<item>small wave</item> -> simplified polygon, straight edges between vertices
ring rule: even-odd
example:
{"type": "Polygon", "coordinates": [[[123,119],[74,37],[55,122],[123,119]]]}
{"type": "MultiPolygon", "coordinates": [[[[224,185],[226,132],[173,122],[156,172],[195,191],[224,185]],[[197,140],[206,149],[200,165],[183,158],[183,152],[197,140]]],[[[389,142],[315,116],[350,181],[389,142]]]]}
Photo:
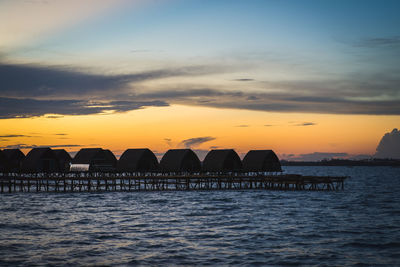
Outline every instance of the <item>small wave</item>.
{"type": "Polygon", "coordinates": [[[29,232],[27,231],[46,230],[50,230],[50,228],[45,226],[38,223],[15,223],[17,224],[9,223],[0,223],[0,229],[5,230],[17,230],[24,231],[29,232]]]}
{"type": "Polygon", "coordinates": [[[349,246],[353,247],[368,248],[378,248],[382,249],[389,248],[399,248],[400,246],[400,242],[393,242],[381,243],[363,242],[350,242],[343,245],[345,247],[349,247],[349,246]]]}

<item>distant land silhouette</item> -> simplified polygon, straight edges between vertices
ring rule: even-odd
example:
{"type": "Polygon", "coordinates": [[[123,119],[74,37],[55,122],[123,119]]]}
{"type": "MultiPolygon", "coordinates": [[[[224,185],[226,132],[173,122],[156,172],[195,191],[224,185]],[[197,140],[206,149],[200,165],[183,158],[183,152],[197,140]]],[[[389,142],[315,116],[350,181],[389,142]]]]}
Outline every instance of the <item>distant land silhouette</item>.
{"type": "Polygon", "coordinates": [[[330,160],[312,161],[295,161],[281,160],[281,165],[286,166],[385,166],[400,167],[400,160],[398,159],[376,159],[360,160],[338,159],[328,159],[330,160]]]}

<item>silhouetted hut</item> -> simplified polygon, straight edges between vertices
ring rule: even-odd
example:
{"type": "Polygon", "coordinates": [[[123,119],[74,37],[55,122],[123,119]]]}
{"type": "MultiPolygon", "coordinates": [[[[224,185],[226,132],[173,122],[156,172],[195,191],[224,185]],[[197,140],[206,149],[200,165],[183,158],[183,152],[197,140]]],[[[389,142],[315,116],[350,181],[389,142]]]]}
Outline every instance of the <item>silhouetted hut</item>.
{"type": "Polygon", "coordinates": [[[73,171],[114,171],[116,166],[116,159],[112,152],[108,150],[106,150],[99,148],[86,148],[80,150],[75,156],[72,161],[70,170],[73,171]]]}
{"type": "Polygon", "coordinates": [[[232,149],[222,149],[218,150],[213,150],[209,151],[205,158],[203,162],[203,166],[202,170],[206,172],[224,172],[241,171],[242,165],[240,158],[236,152],[232,149]]]}
{"type": "Polygon", "coordinates": [[[270,150],[252,150],[247,153],[242,162],[243,164],[243,170],[247,172],[280,172],[282,171],[280,162],[274,151],[270,150]]]}
{"type": "Polygon", "coordinates": [[[199,172],[201,169],[201,163],[196,154],[190,149],[171,149],[166,152],[162,158],[160,162],[160,167],[162,171],[167,172],[199,172]]]}
{"type": "Polygon", "coordinates": [[[117,166],[117,158],[115,156],[110,150],[107,149],[103,151],[106,153],[107,157],[107,158],[109,161],[110,162],[111,162],[114,167],[113,166],[114,170],[115,170],[117,166]]]}
{"type": "Polygon", "coordinates": [[[159,167],[158,161],[156,157],[152,151],[148,149],[127,149],[121,156],[118,162],[117,166],[117,170],[121,172],[138,172],[157,171],[159,167]]]}
{"type": "Polygon", "coordinates": [[[21,171],[26,172],[59,172],[59,166],[58,162],[57,157],[53,150],[47,147],[48,148],[35,148],[30,151],[26,156],[22,163],[21,167],[21,171]]]}
{"type": "Polygon", "coordinates": [[[20,170],[21,166],[22,163],[25,158],[25,156],[23,152],[19,149],[4,149],[3,151],[7,158],[9,164],[8,171],[12,172],[16,172],[20,170]]]}
{"type": "Polygon", "coordinates": [[[57,150],[53,150],[57,157],[60,169],[60,171],[64,172],[69,171],[70,167],[70,162],[71,164],[72,159],[69,153],[64,149],[55,149],[57,150]]]}
{"type": "Polygon", "coordinates": [[[1,149],[0,151],[0,172],[7,172],[9,169],[9,161],[7,157],[3,151],[1,149]]]}

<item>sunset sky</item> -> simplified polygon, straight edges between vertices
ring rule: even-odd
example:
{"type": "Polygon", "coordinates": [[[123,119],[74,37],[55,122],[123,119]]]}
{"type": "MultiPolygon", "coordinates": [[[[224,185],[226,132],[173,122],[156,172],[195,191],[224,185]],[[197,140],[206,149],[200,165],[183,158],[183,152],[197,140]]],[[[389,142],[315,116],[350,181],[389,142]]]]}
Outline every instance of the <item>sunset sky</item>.
{"type": "Polygon", "coordinates": [[[340,0],[323,1],[319,0],[252,0],[240,1],[208,0],[25,0],[0,0],[0,148],[18,147],[27,152],[32,146],[47,146],[63,148],[73,153],[83,147],[100,147],[110,149],[118,156],[127,148],[148,147],[159,155],[171,148],[189,147],[199,152],[200,157],[210,148],[234,148],[240,155],[251,149],[273,149],[281,158],[294,159],[313,155],[347,157],[359,155],[373,155],[383,135],[400,126],[400,1],[340,0]]]}

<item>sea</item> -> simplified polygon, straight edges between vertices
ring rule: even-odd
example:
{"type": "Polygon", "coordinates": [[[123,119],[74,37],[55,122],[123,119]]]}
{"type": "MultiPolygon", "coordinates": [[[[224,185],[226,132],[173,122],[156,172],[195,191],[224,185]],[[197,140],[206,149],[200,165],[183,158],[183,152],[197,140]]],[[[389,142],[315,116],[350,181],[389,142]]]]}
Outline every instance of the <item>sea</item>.
{"type": "Polygon", "coordinates": [[[342,191],[278,191],[256,190],[218,191],[120,192],[84,193],[24,193],[0,194],[0,266],[131,266],[140,265],[163,266],[203,266],[207,265],[242,266],[400,266],[400,168],[384,167],[297,167],[284,167],[284,172],[311,175],[349,176],[342,191]]]}

